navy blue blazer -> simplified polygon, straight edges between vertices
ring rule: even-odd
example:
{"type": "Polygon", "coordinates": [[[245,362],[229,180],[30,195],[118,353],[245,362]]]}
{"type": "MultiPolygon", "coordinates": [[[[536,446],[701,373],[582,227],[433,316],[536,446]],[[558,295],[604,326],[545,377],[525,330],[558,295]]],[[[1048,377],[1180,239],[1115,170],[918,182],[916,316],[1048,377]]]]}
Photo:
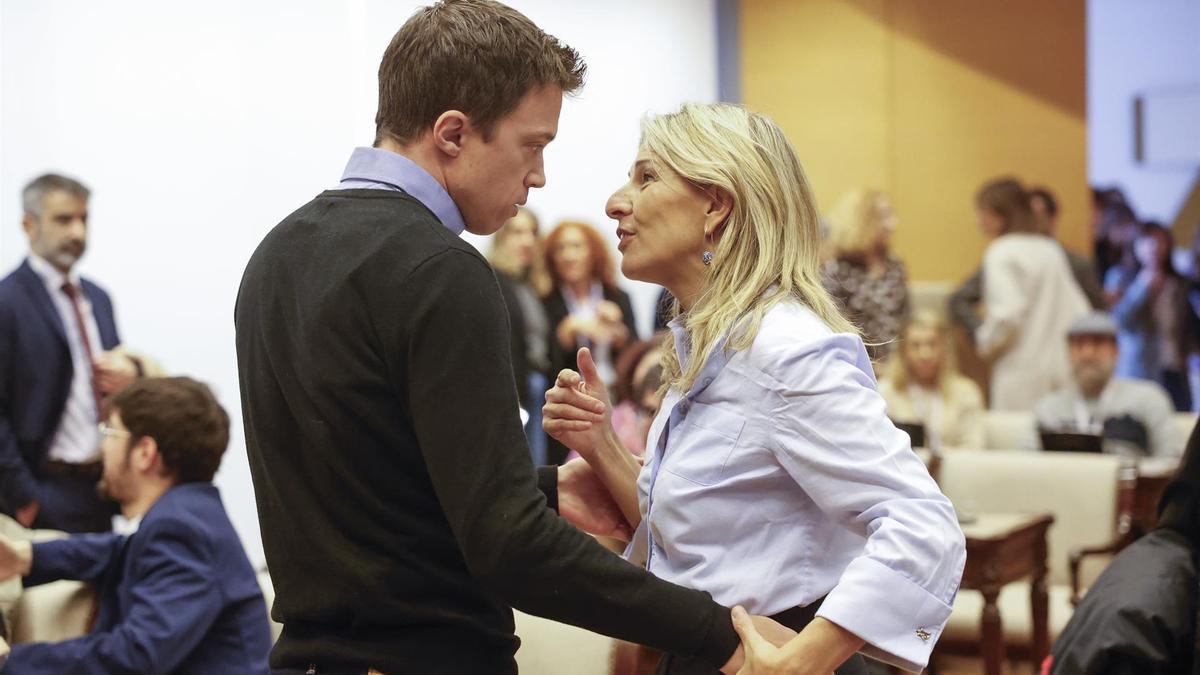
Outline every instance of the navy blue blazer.
{"type": "MultiPolygon", "coordinates": [[[[56,431],[66,405],[73,376],[73,365],[64,325],[42,280],[26,261],[0,282],[0,505],[8,514],[36,499],[40,466],[56,431]]],[[[81,280],[83,291],[92,306],[103,350],[113,349],[120,344],[110,297],[100,287],[87,280],[81,280]]]]}
{"type": "Polygon", "coordinates": [[[93,629],[87,636],[61,642],[14,645],[4,672],[36,675],[146,673],[266,675],[271,638],[265,601],[254,572],[227,515],[216,487],[209,483],[187,483],[170,489],[147,511],[136,534],[125,536],[112,533],[78,535],[34,545],[31,572],[24,580],[26,587],[67,578],[95,583],[100,609],[93,629]]]}

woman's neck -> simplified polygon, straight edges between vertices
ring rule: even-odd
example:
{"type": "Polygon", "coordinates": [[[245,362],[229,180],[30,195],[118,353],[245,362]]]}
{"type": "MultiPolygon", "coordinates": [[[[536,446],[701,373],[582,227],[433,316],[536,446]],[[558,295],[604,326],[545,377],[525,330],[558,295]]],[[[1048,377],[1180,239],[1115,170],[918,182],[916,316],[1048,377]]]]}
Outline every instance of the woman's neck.
{"type": "Polygon", "coordinates": [[[678,302],[682,311],[686,312],[691,310],[704,292],[709,273],[708,268],[697,258],[693,264],[689,265],[674,278],[669,280],[665,280],[662,284],[678,302]]]}
{"type": "Polygon", "coordinates": [[[590,295],[592,283],[591,280],[585,279],[575,282],[569,282],[566,286],[573,296],[578,299],[582,299],[586,298],[590,295]]]}
{"type": "Polygon", "coordinates": [[[922,389],[929,391],[934,391],[940,388],[937,376],[930,380],[925,380],[910,376],[910,383],[922,389]]]}

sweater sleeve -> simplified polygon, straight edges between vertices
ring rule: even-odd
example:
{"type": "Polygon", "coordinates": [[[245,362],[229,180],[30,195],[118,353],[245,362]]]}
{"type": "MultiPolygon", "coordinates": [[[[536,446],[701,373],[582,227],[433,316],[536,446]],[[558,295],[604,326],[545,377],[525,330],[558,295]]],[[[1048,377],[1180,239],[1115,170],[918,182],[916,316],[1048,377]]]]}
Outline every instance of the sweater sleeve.
{"type": "Polygon", "coordinates": [[[502,299],[494,276],[484,262],[469,252],[451,248],[426,260],[395,288],[397,311],[390,314],[395,331],[380,331],[399,389],[407,397],[413,426],[432,484],[471,573],[497,596],[522,611],[679,654],[699,657],[719,668],[726,663],[739,643],[727,610],[704,593],[669,584],[622,560],[549,510],[530,461],[518,417],[502,299]]]}

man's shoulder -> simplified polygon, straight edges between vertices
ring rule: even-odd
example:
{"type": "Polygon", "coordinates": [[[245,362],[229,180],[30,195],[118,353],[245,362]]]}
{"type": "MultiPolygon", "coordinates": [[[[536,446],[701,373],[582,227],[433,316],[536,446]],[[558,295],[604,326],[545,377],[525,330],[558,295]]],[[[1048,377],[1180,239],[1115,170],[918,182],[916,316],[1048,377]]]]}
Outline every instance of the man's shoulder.
{"type": "Polygon", "coordinates": [[[24,279],[32,272],[27,262],[23,262],[12,270],[0,280],[0,297],[5,299],[10,298],[18,294],[25,295],[25,283],[24,279]]]}
{"type": "Polygon", "coordinates": [[[327,230],[311,240],[335,249],[356,248],[369,252],[373,257],[404,258],[417,263],[447,250],[461,251],[487,266],[486,259],[474,248],[440,222],[434,214],[419,201],[404,192],[376,189],[349,189],[324,191],[285,218],[264,240],[264,245],[270,246],[272,242],[282,245],[313,236],[316,230],[327,230]]]}
{"type": "Polygon", "coordinates": [[[225,528],[232,528],[216,487],[209,483],[188,483],[173,487],[162,496],[146,514],[138,528],[138,534],[145,535],[142,539],[151,539],[163,534],[194,540],[213,541],[225,528]]]}
{"type": "Polygon", "coordinates": [[[1108,386],[1118,394],[1119,403],[1126,404],[1136,401],[1145,404],[1161,404],[1171,406],[1169,394],[1160,384],[1155,381],[1135,378],[1113,377],[1108,386]]]}

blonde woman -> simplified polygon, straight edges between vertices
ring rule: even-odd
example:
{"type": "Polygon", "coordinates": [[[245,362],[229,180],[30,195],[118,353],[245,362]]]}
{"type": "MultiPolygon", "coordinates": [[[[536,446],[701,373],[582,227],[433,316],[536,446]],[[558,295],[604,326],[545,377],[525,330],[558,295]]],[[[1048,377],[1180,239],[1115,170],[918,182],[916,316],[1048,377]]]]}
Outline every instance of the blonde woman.
{"type": "MultiPolygon", "coordinates": [[[[617,222],[622,272],[629,278],[661,284],[677,299],[662,359],[665,396],[650,431],[643,467],[621,446],[610,426],[586,412],[609,401],[587,349],[579,350],[580,372],[561,371],[544,407],[544,428],[589,460],[636,531],[626,555],[660,577],[710,593],[718,602],[770,616],[801,633],[780,649],[756,648],[748,663],[749,673],[778,660],[788,672],[857,673],[865,670],[859,651],[912,671],[922,670],[948,616],[965,560],[963,537],[953,510],[910,447],[907,436],[888,421],[862,341],[820,283],[818,215],[809,184],[789,142],[772,121],[738,106],[685,105],[680,112],[648,119],[629,179],[609,200],[606,213],[617,222]]],[[[712,673],[710,666],[668,655],[658,667],[661,673],[712,673]]],[[[755,638],[741,618],[734,618],[746,641],[755,638]]]]}
{"type": "Polygon", "coordinates": [[[921,424],[925,428],[928,447],[935,449],[958,448],[982,448],[984,439],[983,419],[984,403],[982,393],[974,382],[959,374],[955,365],[948,327],[944,316],[930,311],[917,312],[902,330],[897,349],[889,365],[890,377],[879,383],[879,391],[887,403],[888,414],[895,422],[921,424]]]}
{"type": "Polygon", "coordinates": [[[906,269],[903,263],[891,254],[890,243],[897,221],[888,198],[878,190],[857,189],[845,194],[826,216],[827,232],[826,253],[830,259],[825,263],[823,280],[826,288],[837,301],[848,318],[860,327],[871,358],[881,363],[890,354],[893,343],[910,311],[906,269]]]}
{"type": "Polygon", "coordinates": [[[540,403],[551,371],[548,339],[549,323],[541,298],[550,292],[551,281],[544,262],[542,241],[536,216],[526,208],[520,207],[517,214],[504,223],[494,236],[488,259],[496,270],[503,296],[509,306],[513,365],[522,407],[530,416],[525,428],[533,462],[538,465],[547,464],[547,438],[541,427],[540,403]]]}

